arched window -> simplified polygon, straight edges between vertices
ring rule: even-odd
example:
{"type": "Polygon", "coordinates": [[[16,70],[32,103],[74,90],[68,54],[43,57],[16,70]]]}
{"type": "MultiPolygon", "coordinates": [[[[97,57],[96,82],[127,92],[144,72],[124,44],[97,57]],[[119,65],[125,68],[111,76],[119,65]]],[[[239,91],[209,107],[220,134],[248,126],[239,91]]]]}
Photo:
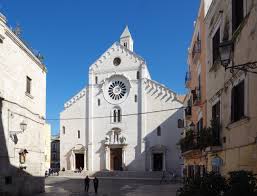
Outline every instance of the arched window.
{"type": "Polygon", "coordinates": [[[122,113],[121,115],[121,109],[119,108],[114,108],[112,111],[112,121],[113,123],[117,123],[121,122],[121,117],[122,113]]]}
{"type": "Polygon", "coordinates": [[[178,128],[184,128],[184,121],[182,119],[178,119],[178,128]]]}
{"type": "Polygon", "coordinates": [[[160,125],[157,129],[157,136],[161,136],[161,128],[160,125]]]}
{"type": "Polygon", "coordinates": [[[63,126],[62,128],[63,136],[65,133],[65,126],[63,126]]]}

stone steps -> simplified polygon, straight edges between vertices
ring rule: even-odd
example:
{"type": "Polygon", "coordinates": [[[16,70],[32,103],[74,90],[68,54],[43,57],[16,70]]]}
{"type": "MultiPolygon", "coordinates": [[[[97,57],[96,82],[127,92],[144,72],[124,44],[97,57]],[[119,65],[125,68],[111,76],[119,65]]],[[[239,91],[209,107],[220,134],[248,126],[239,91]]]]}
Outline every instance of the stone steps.
{"type": "Polygon", "coordinates": [[[147,172],[129,171],[103,171],[93,172],[83,171],[80,173],[72,171],[60,171],[59,176],[78,177],[86,177],[87,175],[89,176],[104,177],[109,178],[107,177],[114,178],[131,178],[154,179],[160,179],[162,176],[162,172],[147,172]]]}

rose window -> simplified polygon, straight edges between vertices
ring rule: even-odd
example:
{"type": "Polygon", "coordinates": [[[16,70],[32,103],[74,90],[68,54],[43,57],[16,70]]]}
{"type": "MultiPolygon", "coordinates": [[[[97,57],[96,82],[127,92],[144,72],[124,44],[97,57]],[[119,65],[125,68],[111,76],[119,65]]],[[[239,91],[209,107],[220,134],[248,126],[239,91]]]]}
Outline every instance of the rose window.
{"type": "Polygon", "coordinates": [[[108,102],[112,104],[119,104],[125,101],[129,94],[129,93],[131,86],[129,81],[125,76],[121,75],[115,74],[106,79],[104,84],[103,87],[103,91],[104,97],[106,100],[108,102]]]}
{"type": "Polygon", "coordinates": [[[114,100],[118,100],[122,99],[125,95],[127,90],[126,87],[126,85],[121,81],[115,81],[111,83],[108,89],[108,93],[110,97],[114,100]]]}

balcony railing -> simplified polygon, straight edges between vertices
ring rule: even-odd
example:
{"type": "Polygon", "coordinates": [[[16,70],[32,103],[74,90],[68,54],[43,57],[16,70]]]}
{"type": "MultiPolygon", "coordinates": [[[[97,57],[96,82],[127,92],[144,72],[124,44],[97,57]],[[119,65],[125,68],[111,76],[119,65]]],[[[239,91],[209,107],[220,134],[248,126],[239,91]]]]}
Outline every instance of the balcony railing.
{"type": "Polygon", "coordinates": [[[212,126],[208,128],[204,128],[201,130],[197,132],[196,130],[191,130],[187,131],[186,136],[180,140],[179,144],[181,149],[182,153],[192,150],[203,150],[207,148],[208,147],[217,146],[221,146],[220,137],[220,123],[219,125],[218,121],[212,121],[212,126]]]}
{"type": "Polygon", "coordinates": [[[196,40],[193,47],[192,54],[192,59],[194,59],[197,55],[198,54],[202,53],[201,52],[201,40],[196,40]]]}

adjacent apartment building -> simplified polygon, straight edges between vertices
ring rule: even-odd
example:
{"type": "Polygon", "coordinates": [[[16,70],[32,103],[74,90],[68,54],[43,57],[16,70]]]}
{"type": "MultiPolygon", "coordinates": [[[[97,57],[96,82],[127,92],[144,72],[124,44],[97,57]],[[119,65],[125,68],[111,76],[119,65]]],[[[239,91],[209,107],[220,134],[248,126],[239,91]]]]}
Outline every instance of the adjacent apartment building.
{"type": "Polygon", "coordinates": [[[59,170],[60,168],[60,139],[59,135],[56,135],[51,137],[51,168],[59,170]]]}
{"type": "Polygon", "coordinates": [[[0,195],[33,195],[36,193],[44,191],[44,175],[46,164],[50,160],[49,153],[46,149],[46,144],[50,144],[50,139],[47,143],[46,139],[50,132],[50,126],[45,122],[46,108],[46,67],[41,61],[40,55],[35,55],[31,49],[22,41],[19,28],[12,30],[8,27],[6,17],[0,13],[0,195]]]}
{"type": "Polygon", "coordinates": [[[206,85],[207,89],[206,93],[207,97],[207,126],[212,126],[213,122],[216,122],[216,130],[213,134],[219,141],[216,146],[210,147],[206,150],[208,154],[208,170],[216,170],[224,174],[233,170],[249,170],[257,172],[257,83],[257,74],[248,71],[257,72],[256,56],[257,46],[257,0],[213,0],[205,19],[206,27],[206,50],[207,54],[206,63],[206,76],[208,79],[206,85]],[[225,62],[223,58],[226,53],[220,53],[221,47],[225,43],[230,43],[226,45],[231,46],[231,50],[227,50],[229,55],[225,62]],[[234,69],[228,68],[232,66],[234,69]],[[226,71],[224,66],[227,66],[226,71]]]}
{"type": "Polygon", "coordinates": [[[197,175],[201,175],[206,172],[207,164],[206,154],[203,150],[199,144],[199,139],[200,133],[207,124],[207,112],[206,89],[206,43],[205,39],[206,35],[206,31],[204,22],[204,18],[206,13],[206,9],[208,9],[206,5],[206,1],[202,0],[201,2],[196,21],[194,23],[194,30],[192,38],[191,44],[188,50],[188,68],[185,79],[185,85],[188,90],[185,105],[185,120],[184,135],[180,143],[182,152],[182,155],[184,159],[184,175],[189,176],[197,175]]]}

